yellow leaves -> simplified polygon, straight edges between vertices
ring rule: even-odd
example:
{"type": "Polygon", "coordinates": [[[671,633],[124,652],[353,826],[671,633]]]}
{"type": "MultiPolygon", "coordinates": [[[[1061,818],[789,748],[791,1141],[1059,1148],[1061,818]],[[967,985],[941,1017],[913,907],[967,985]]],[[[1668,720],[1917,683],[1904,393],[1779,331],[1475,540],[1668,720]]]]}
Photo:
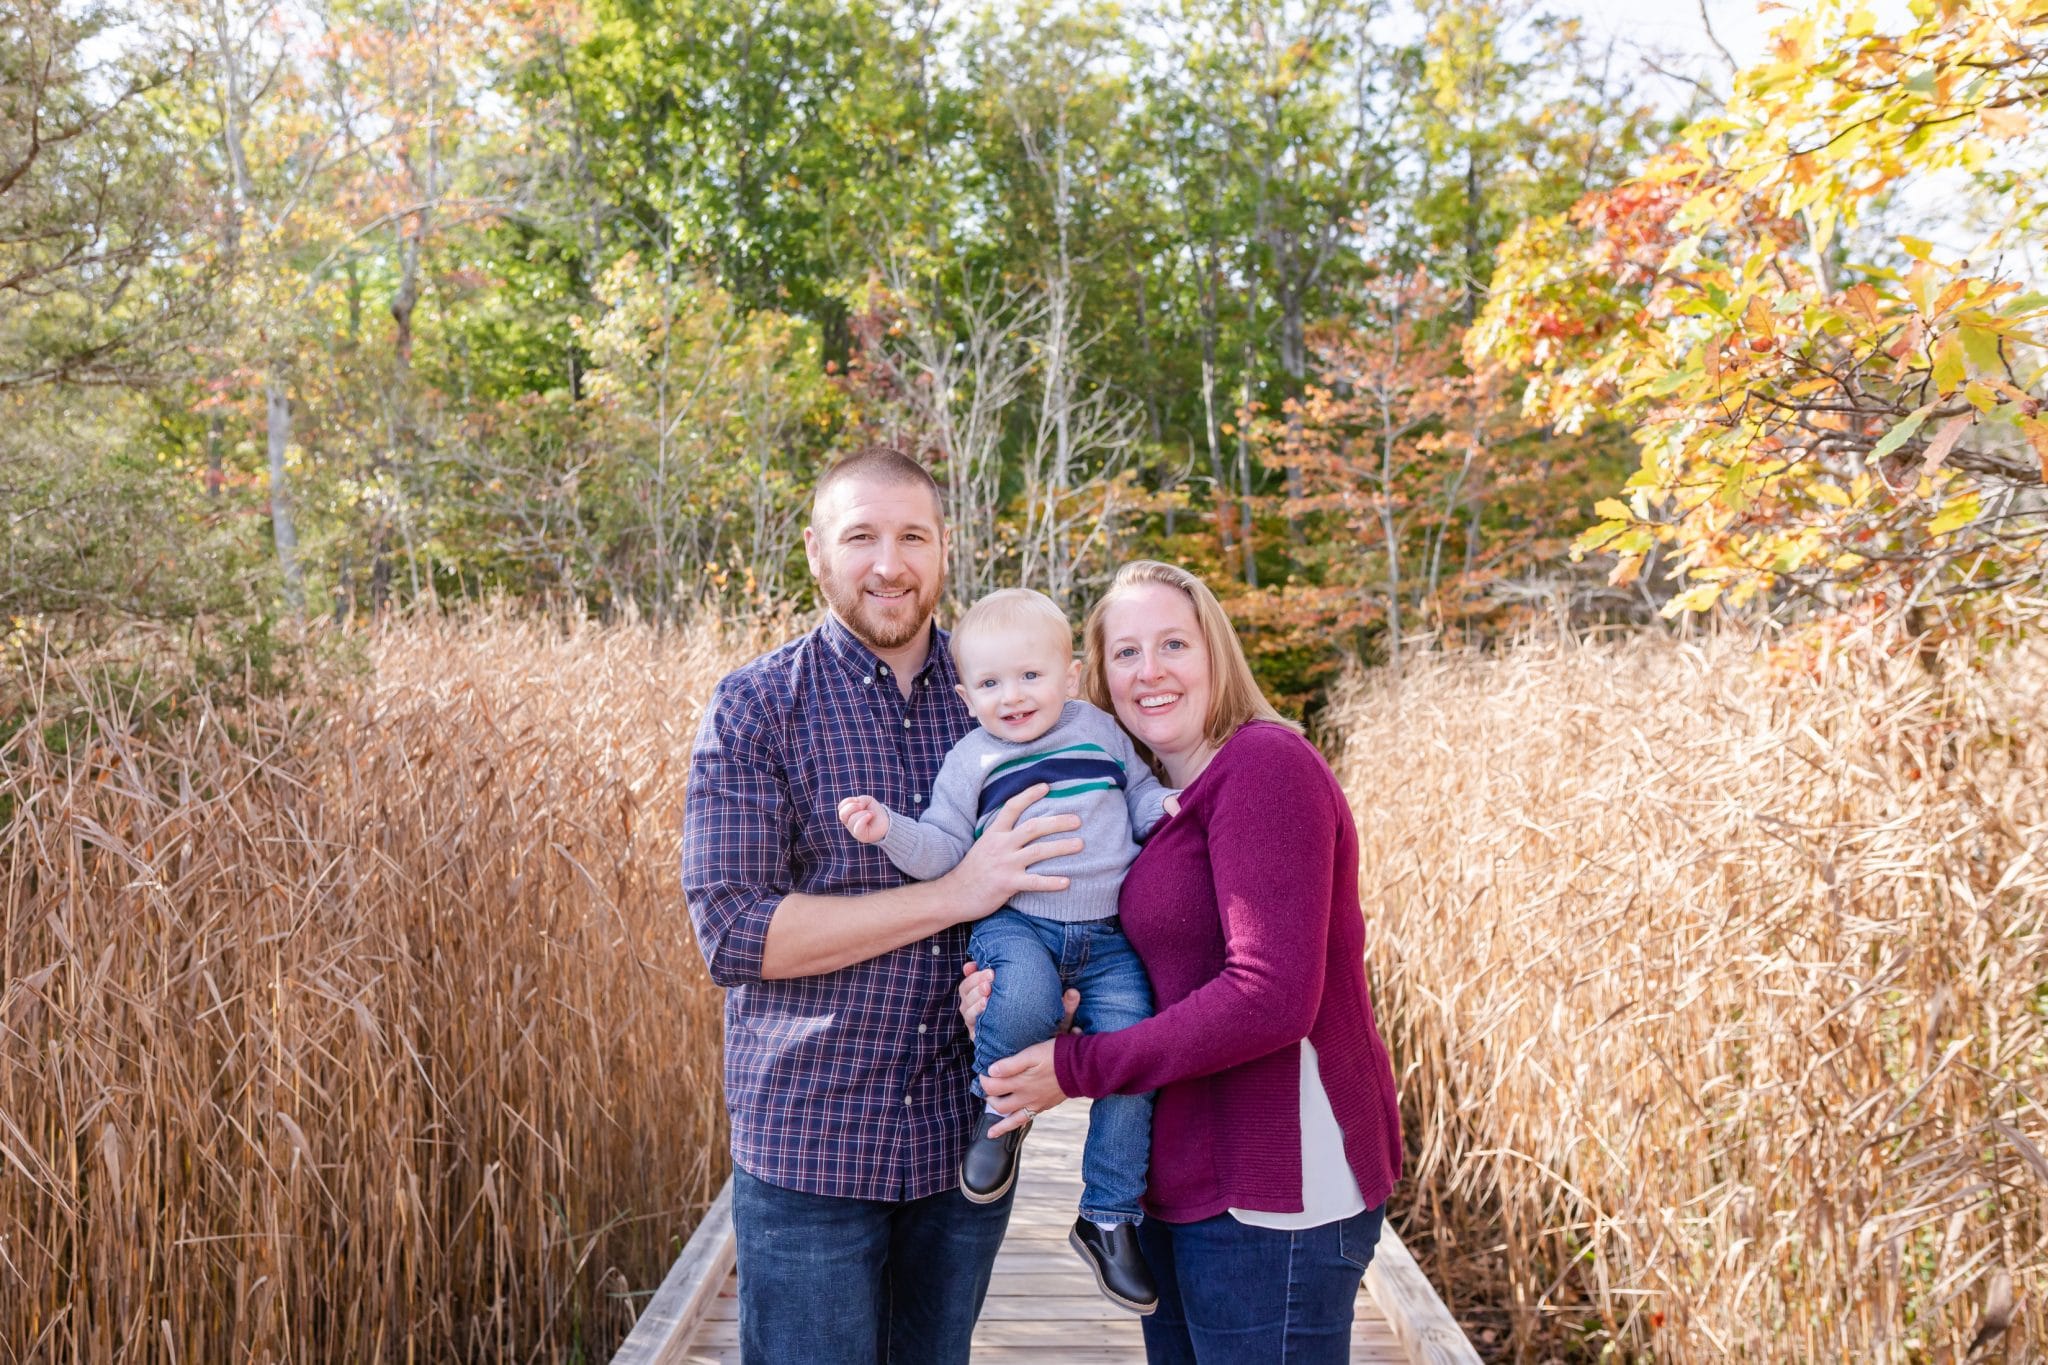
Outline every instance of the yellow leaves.
{"type": "Polygon", "coordinates": [[[1958,334],[1952,331],[1937,341],[1933,349],[1931,377],[1939,393],[1946,397],[1960,388],[1966,376],[1965,353],[1962,340],[1958,334]]]}
{"type": "Polygon", "coordinates": [[[1981,514],[1981,499],[1974,490],[1952,499],[1934,519],[1929,522],[1926,529],[1930,535],[1939,536],[1950,534],[1975,522],[1981,514]]]}
{"type": "MultiPolygon", "coordinates": [[[[1635,544],[1667,543],[1693,578],[1669,614],[1773,601],[1780,583],[1835,574],[1853,591],[1872,590],[1924,536],[1957,536],[1985,513],[1973,501],[1981,477],[1963,442],[2010,443],[2022,431],[2048,483],[2048,398],[2038,396],[2048,347],[2048,290],[2031,293],[1992,254],[2002,242],[2038,235],[2048,212],[2048,159],[2039,142],[2048,123],[2014,53],[2039,49],[2011,16],[2031,6],[2048,19],[2048,0],[1916,0],[1913,19],[1871,0],[1818,0],[1781,26],[1770,58],[1742,78],[1728,106],[1688,127],[1678,148],[1600,201],[1605,216],[1573,218],[1585,235],[1577,248],[1558,240],[1541,285],[1514,303],[1489,303],[1528,334],[1538,322],[1571,339],[1538,378],[1598,394],[1600,407],[1632,422],[1645,461],[1574,549],[1615,555],[1619,582],[1640,573],[1635,544]],[[1842,259],[1871,203],[1994,162],[2012,187],[2006,236],[1971,262],[1925,237],[1901,236],[1892,263],[1842,259]],[[1843,446],[1869,449],[1857,462],[1843,446]]],[[[2004,571],[2032,545],[1955,540],[1931,551],[1957,560],[1951,583],[2004,571]]]]}
{"type": "Polygon", "coordinates": [[[1971,364],[1981,373],[1995,373],[2003,367],[2000,351],[2001,332],[1990,327],[1965,322],[1958,326],[1957,333],[1971,364]]]}
{"type": "Polygon", "coordinates": [[[1770,341],[1775,339],[1776,333],[1771,310],[1760,296],[1752,296],[1744,312],[1745,329],[1752,338],[1770,341]]]}
{"type": "Polygon", "coordinates": [[[2023,109],[2010,106],[1988,106],[1978,109],[1978,124],[1985,134],[2003,141],[2011,141],[2024,136],[2031,130],[2031,120],[2023,109]]]}
{"type": "Polygon", "coordinates": [[[1688,612],[1701,613],[1710,609],[1722,594],[1723,584],[1716,582],[1698,584],[1675,596],[1663,606],[1659,614],[1665,619],[1673,619],[1688,612]]]}
{"type": "Polygon", "coordinates": [[[1935,291],[1936,287],[1935,270],[1931,263],[1921,259],[1908,271],[1905,282],[1908,295],[1923,315],[1935,314],[1935,291]]]}

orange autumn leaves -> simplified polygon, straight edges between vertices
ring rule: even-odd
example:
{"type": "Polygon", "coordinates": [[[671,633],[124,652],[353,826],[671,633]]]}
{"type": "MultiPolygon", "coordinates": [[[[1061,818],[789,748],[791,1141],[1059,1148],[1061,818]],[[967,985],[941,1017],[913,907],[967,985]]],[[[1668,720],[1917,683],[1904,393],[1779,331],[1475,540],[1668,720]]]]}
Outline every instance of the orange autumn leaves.
{"type": "Polygon", "coordinates": [[[2040,228],[2048,157],[2048,3],[2038,0],[1917,1],[1905,31],[1885,33],[1864,5],[1827,0],[1781,26],[1769,59],[1739,76],[1734,97],[1623,186],[1589,195],[1569,213],[1529,222],[1503,247],[1488,304],[1466,345],[1471,359],[1511,364],[1527,375],[1526,414],[1569,430],[1604,416],[1630,422],[1642,451],[1640,466],[1577,542],[1577,552],[1614,554],[1616,581],[1633,578],[1657,546],[1685,580],[1667,613],[1746,604],[1827,612],[1882,600],[1938,615],[2041,598],[2048,421],[2041,413],[2048,298],[2027,279],[2021,246],[2040,228]],[[1884,206],[1934,194],[1983,197],[1982,240],[1943,247],[1875,227],[1884,206]]]}

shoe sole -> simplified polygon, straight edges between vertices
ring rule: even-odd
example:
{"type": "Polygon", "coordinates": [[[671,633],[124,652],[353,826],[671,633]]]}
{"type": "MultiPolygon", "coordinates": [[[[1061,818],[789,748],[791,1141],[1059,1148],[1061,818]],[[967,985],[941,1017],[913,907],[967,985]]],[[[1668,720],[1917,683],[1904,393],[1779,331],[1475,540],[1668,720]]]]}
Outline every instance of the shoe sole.
{"type": "Polygon", "coordinates": [[[1003,1198],[1014,1186],[1021,1167],[1021,1143],[1029,1133],[1031,1125],[1027,1123],[1018,1135],[1019,1150],[1011,1163],[1009,1179],[998,1189],[985,1193],[978,1192],[969,1187],[963,1179],[959,1183],[960,1192],[970,1202],[980,1205],[992,1204],[1003,1198]]]}
{"type": "Polygon", "coordinates": [[[1110,1302],[1139,1316],[1148,1316],[1155,1312],[1158,1305],[1156,1299],[1148,1304],[1142,1304],[1128,1299],[1114,1292],[1106,1282],[1097,1259],[1087,1250],[1078,1233],[1070,1230],[1067,1241],[1093,1275],[1099,1291],[1110,1302]]]}

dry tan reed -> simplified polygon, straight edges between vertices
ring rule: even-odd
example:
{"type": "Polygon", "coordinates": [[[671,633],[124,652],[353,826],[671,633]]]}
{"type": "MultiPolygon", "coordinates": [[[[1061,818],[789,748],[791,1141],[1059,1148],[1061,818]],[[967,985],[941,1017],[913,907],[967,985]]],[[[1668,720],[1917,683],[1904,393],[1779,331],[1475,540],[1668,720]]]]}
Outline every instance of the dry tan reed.
{"type": "Polygon", "coordinates": [[[723,1177],[716,993],[705,980],[674,882],[678,808],[698,705],[740,649],[711,631],[657,638],[644,628],[570,630],[496,619],[401,626],[375,641],[373,680],[317,711],[270,704],[228,716],[201,710],[169,728],[128,725],[103,701],[91,745],[57,752],[39,715],[0,750],[0,1037],[0,1361],[561,1361],[605,1359],[672,1255],[723,1177]]]}
{"type": "Polygon", "coordinates": [[[1413,1141],[1404,1226],[1501,1358],[1872,1361],[2034,1360],[2048,1344],[2048,1095],[2048,652],[2009,654],[1937,679],[1911,662],[1836,657],[1788,681],[1732,646],[1631,645],[1524,649],[1499,659],[1427,661],[1401,681],[1352,679],[1329,718],[1363,831],[1374,973],[1413,1141]]]}

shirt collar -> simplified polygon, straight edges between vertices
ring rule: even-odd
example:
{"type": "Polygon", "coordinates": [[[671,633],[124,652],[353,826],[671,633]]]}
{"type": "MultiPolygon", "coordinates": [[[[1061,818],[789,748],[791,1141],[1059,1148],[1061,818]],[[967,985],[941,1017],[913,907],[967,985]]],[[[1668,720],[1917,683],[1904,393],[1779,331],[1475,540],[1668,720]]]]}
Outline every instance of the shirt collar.
{"type": "MultiPolygon", "coordinates": [[[[856,679],[878,680],[885,675],[885,665],[836,615],[828,611],[817,632],[827,651],[850,676],[856,679]]],[[[948,635],[933,624],[928,628],[930,633],[926,661],[912,681],[924,681],[927,686],[945,686],[950,684],[950,659],[947,651],[948,635]]]]}

